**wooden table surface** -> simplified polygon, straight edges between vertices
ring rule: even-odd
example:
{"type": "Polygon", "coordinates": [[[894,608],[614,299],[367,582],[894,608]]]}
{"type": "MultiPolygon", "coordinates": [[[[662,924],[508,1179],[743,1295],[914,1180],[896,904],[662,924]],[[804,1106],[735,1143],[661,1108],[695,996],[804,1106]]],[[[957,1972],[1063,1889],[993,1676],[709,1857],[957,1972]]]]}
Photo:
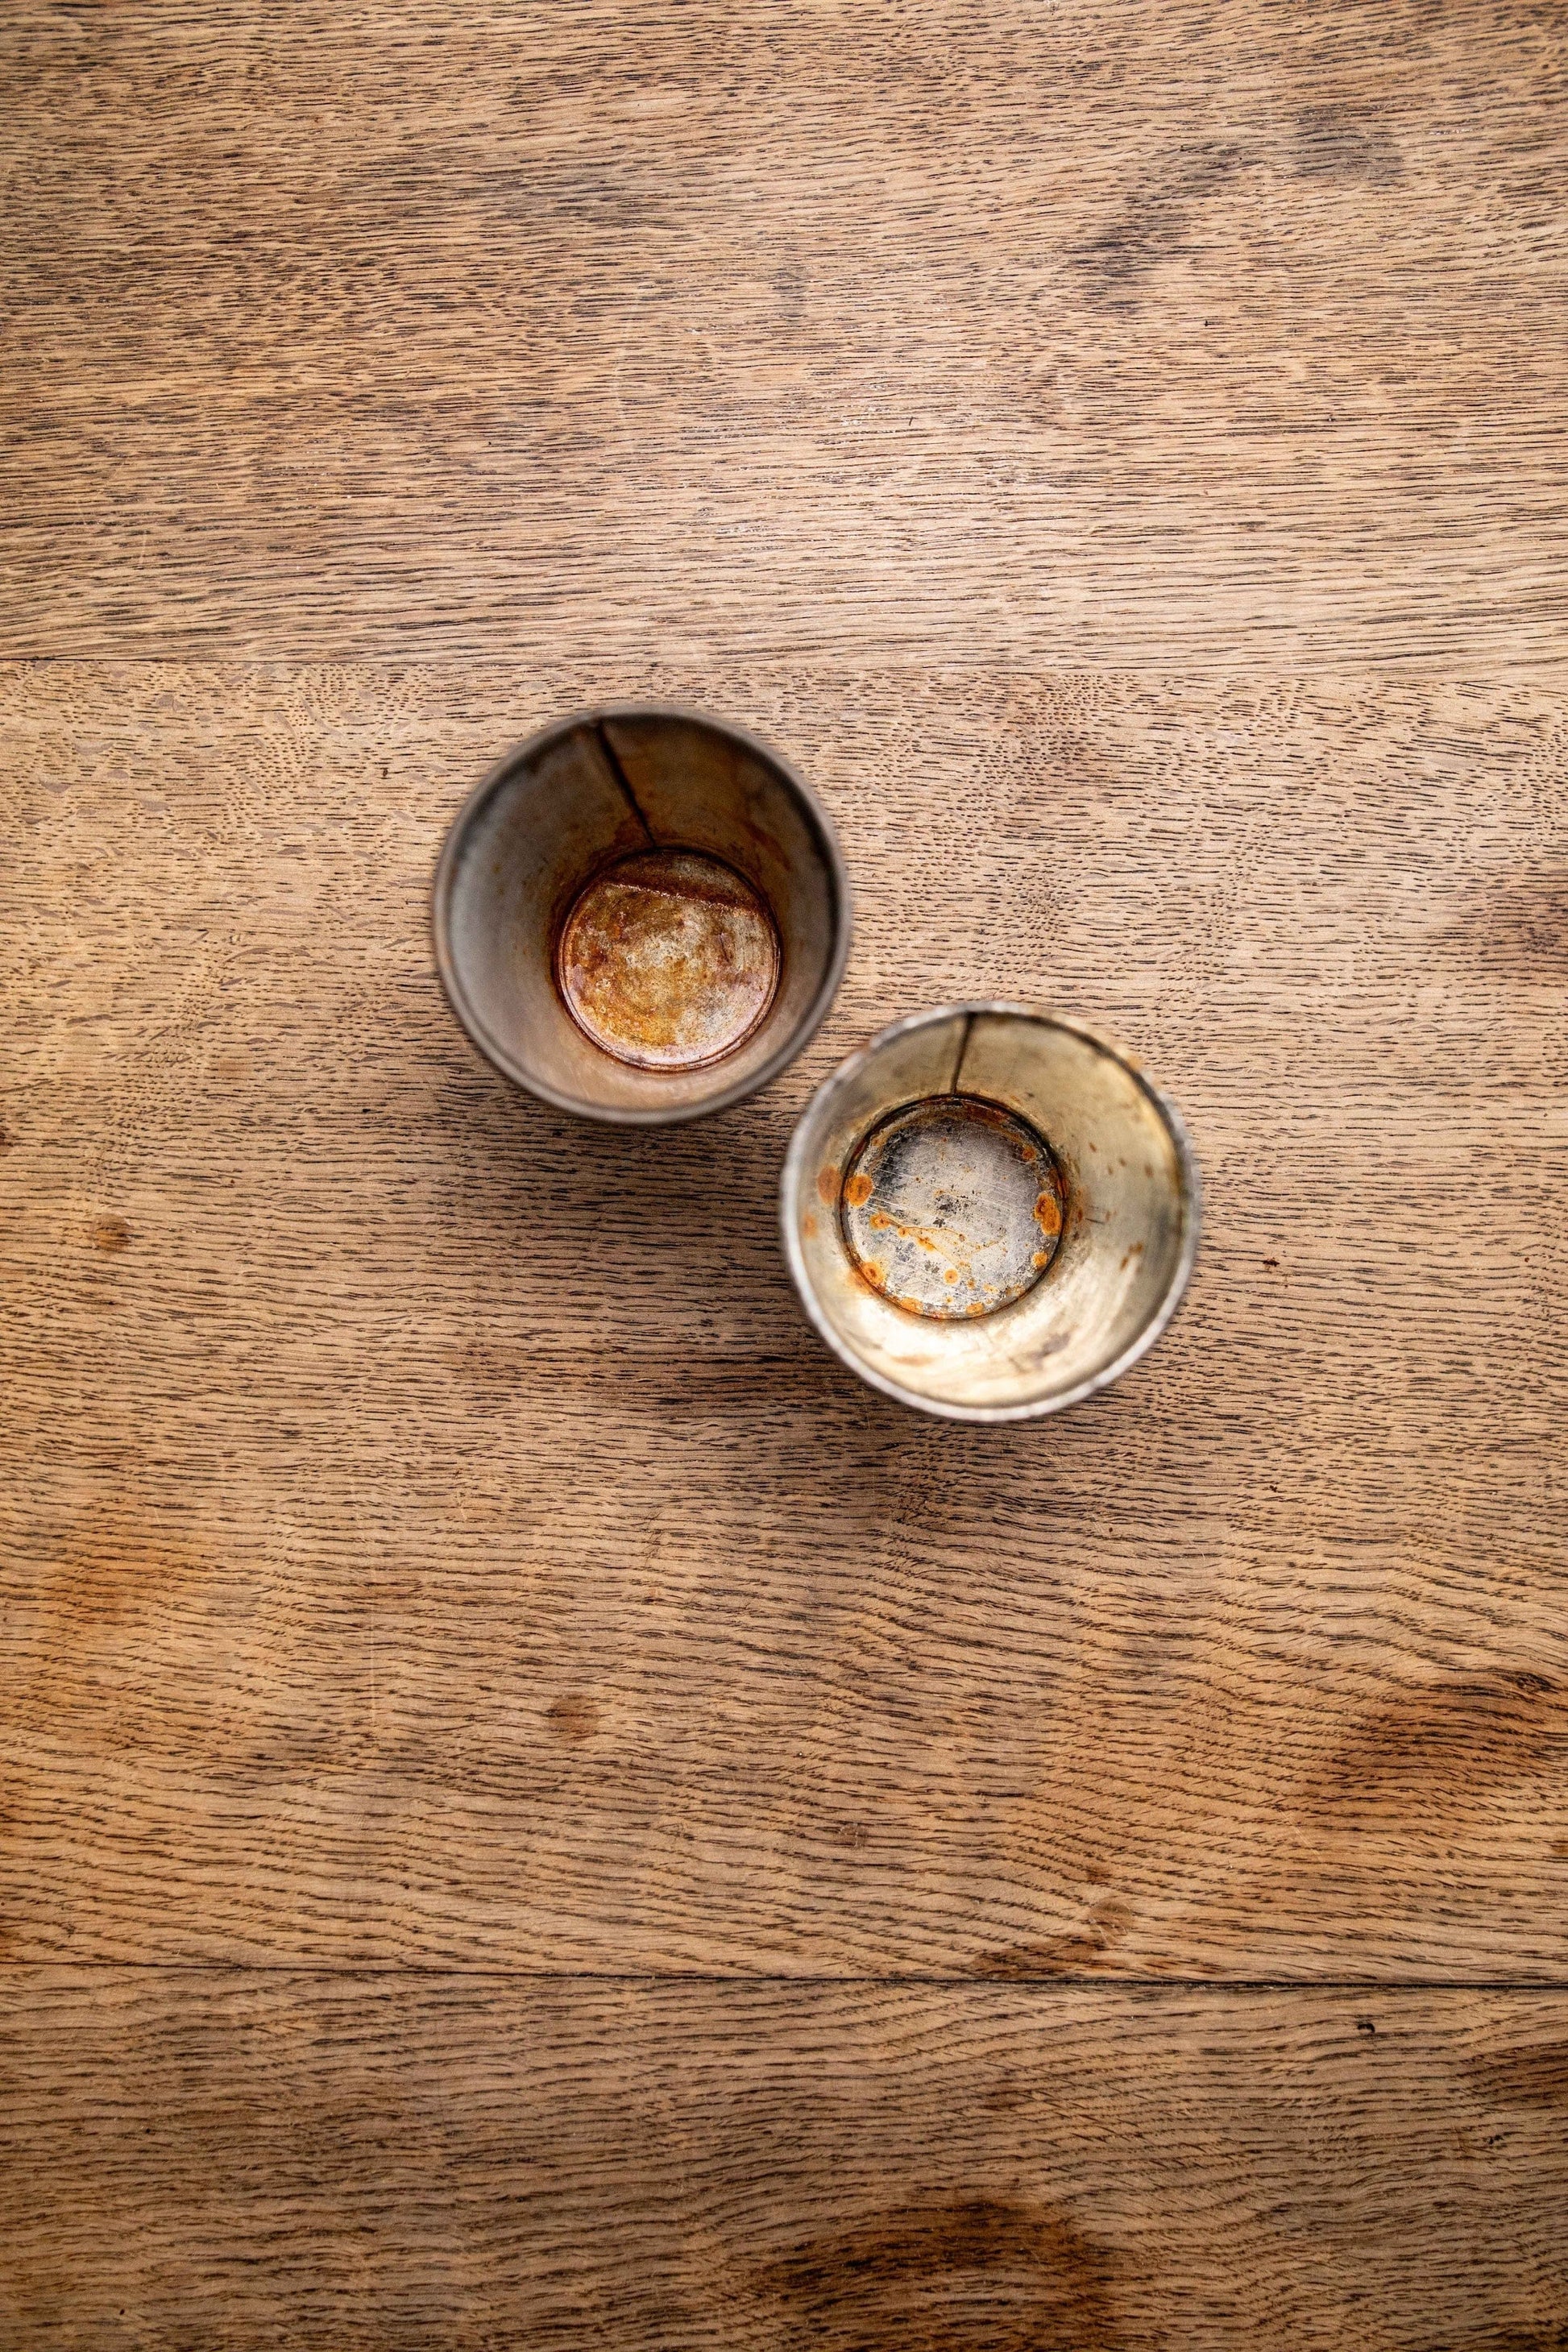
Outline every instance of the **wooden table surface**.
{"type": "Polygon", "coordinates": [[[7,2352],[1560,2352],[1568,2340],[1568,1618],[1563,1538],[1563,978],[1568,957],[1568,15],[1551,0],[691,1],[684,5],[16,0],[5,16],[3,590],[5,1438],[0,1701],[0,2343],[7,2352]],[[584,1129],[514,1094],[466,1048],[432,975],[426,891],[449,816],[501,748],[584,700],[658,694],[758,727],[800,762],[838,824],[858,902],[848,979],[814,1047],[765,1097],[666,1136],[584,1129]],[[989,1431],[919,1421],[855,1383],[805,1326],[775,1247],[776,1171],[812,1087],[884,1019],[948,997],[1001,992],[1057,1003],[1126,1039],[1187,1112],[1207,1181],[1206,1235],[1188,1307],[1144,1365],[1058,1422],[989,1431]]]}

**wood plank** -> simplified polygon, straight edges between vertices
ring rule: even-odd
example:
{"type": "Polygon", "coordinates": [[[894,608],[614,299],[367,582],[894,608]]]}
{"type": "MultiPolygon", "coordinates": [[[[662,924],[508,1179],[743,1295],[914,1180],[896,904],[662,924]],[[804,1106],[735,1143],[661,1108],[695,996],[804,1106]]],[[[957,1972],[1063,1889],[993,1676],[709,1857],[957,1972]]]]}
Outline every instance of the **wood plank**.
{"type": "Polygon", "coordinates": [[[545,8],[383,0],[346,12],[314,0],[272,20],[226,0],[120,10],[18,0],[0,34],[8,95],[2,497],[7,565],[0,641],[10,653],[492,654],[712,661],[769,653],[1066,667],[1323,669],[1349,661],[1519,665],[1563,656],[1568,517],[1561,399],[1568,356],[1562,226],[1568,167],[1562,12],[1527,0],[1208,6],[1201,0],[821,7],[804,0],[707,0],[654,14],[604,0],[545,8]]]}
{"type": "Polygon", "coordinates": [[[342,2352],[555,2346],[754,2352],[1128,2352],[1352,2345],[1362,2352],[1554,2352],[1567,2338],[1568,1997],[1511,1992],[1164,1991],[1105,1989],[520,1984],[500,1979],[53,1970],[0,1976],[11,2047],[0,2126],[8,2227],[0,2246],[0,2320],[7,2343],[122,2352],[151,2343],[233,2352],[280,2344],[342,2352]]]}
{"type": "Polygon", "coordinates": [[[782,666],[631,674],[602,668],[16,666],[0,677],[11,905],[5,923],[6,1366],[0,1905],[13,1958],[411,1960],[594,1970],[1563,1978],[1568,1858],[1568,1664],[1561,1494],[1564,696],[1536,686],[900,675],[782,666]],[[672,693],[758,725],[799,758],[840,824],[860,913],[847,989],[811,1055],[765,1097],[700,1128],[658,1136],[590,1131],[531,1106],[470,1055],[437,992],[426,930],[426,887],[447,817],[499,748],[535,722],[616,688],[672,693]],[[788,1128],[817,1077],[878,1023],[922,1003],[1002,989],[1066,1005],[1126,1036],[1186,1108],[1208,1181],[1207,1232],[1192,1302],[1157,1353],[1112,1391],[1051,1424],[993,1432],[922,1423],[867,1392],[825,1354],[797,1312],[775,1247],[773,1189],[788,1128]]]}

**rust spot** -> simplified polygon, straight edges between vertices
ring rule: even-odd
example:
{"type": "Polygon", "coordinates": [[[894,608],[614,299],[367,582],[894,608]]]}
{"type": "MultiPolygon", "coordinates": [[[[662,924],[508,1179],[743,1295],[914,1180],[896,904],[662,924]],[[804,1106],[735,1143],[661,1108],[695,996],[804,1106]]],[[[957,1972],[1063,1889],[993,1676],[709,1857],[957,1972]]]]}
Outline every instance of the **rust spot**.
{"type": "Polygon", "coordinates": [[[861,1139],[841,1191],[844,1239],[854,1265],[873,1249],[887,1271],[885,1294],[910,1313],[947,1320],[994,1311],[1029,1289],[1049,1263],[1049,1244],[1061,1229],[1058,1176],[1047,1148],[1016,1114],[981,1097],[952,1094],[910,1102],[877,1122],[861,1139]],[[1035,1244],[1048,1245],[1042,1259],[1035,1244]]]}
{"type": "Polygon", "coordinates": [[[1118,2352],[1122,2342],[1111,2296],[1116,2266],[1110,2251],[1087,2237],[1062,2206],[979,2197],[952,2202],[911,2204],[862,2219],[843,2229],[801,2241],[752,2273],[756,2291],[798,2314],[799,2340],[828,2352],[1118,2352]]]}
{"type": "Polygon", "coordinates": [[[637,852],[599,871],[578,895],[563,928],[556,954],[556,983],[573,1018],[598,1047],[631,1066],[667,1070],[698,1068],[731,1052],[758,1028],[775,995],[780,968],[779,942],[770,912],[750,882],[717,858],[679,849],[637,852]]]}
{"type": "Polygon", "coordinates": [[[1459,2071],[1470,2088],[1482,2099],[1496,2105],[1568,2106],[1568,2041],[1477,2056],[1462,2063],[1459,2071]]]}
{"type": "Polygon", "coordinates": [[[1049,1264],[1049,1257],[1047,1253],[1044,1251],[1037,1251],[1032,1255],[1032,1264],[1038,1268],[1043,1268],[1049,1264]]]}
{"type": "Polygon", "coordinates": [[[600,1713],[594,1701],[584,1694],[567,1694],[554,1702],[547,1711],[545,1718],[555,1737],[574,1744],[585,1740],[597,1729],[600,1713]]]}
{"type": "Polygon", "coordinates": [[[90,1230],[90,1237],[95,1246],[107,1253],[117,1253],[124,1250],[129,1244],[131,1236],[129,1227],[124,1219],[117,1216],[103,1216],[95,1221],[90,1230]]]}
{"type": "Polygon", "coordinates": [[[802,1220],[802,1231],[805,1237],[814,1239],[817,1231],[816,1218],[813,1213],[806,1212],[802,1220]]]}
{"type": "Polygon", "coordinates": [[[816,1181],[816,1189],[820,1199],[827,1207],[834,1208],[837,1206],[840,1190],[840,1174],[837,1167],[830,1165],[823,1168],[819,1172],[816,1181]]]}

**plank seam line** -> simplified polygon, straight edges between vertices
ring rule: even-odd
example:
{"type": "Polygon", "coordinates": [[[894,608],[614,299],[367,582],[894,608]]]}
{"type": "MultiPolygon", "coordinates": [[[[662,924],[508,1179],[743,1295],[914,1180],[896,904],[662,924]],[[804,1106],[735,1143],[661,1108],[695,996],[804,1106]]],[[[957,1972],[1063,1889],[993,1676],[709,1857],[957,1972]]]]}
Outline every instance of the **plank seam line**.
{"type": "Polygon", "coordinates": [[[716,1987],[872,1990],[914,1986],[1005,1995],[1024,1990],[1085,1990],[1117,1992],[1297,1993],[1352,1992],[1371,1996],[1449,1992],[1568,1993],[1568,1978],[1194,1978],[1064,1974],[1011,1978],[906,1973],[868,1976],[773,1975],[714,1972],[534,1970],[416,1964],[324,1964],[306,1960],[257,1962],[77,1960],[57,1958],[0,1962],[0,1981],[50,1970],[75,1974],[242,1977],[268,1974],[397,1980],[467,1979],[522,1984],[681,1985],[716,1987]]]}

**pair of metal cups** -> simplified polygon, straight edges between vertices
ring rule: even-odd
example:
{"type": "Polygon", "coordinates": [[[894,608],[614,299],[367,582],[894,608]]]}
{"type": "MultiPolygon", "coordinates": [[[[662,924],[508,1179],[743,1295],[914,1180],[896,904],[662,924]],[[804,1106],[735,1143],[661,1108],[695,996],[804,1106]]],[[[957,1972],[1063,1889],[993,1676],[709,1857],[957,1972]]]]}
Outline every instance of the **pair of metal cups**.
{"type": "MultiPolygon", "coordinates": [[[[668,1125],[729,1107],[778,1076],[813,1035],[835,998],[850,945],[850,894],[833,829],[805,783],[778,753],[744,730],[672,707],[635,705],[588,711],[537,733],[490,771],[451,827],[436,876],[433,924],[438,969],[455,1013],[475,1045],[508,1078],[563,1111],[618,1125],[668,1125]]],[[[887,1027],[822,1084],[795,1129],[782,1174],[784,1254],[806,1313],[826,1343],[867,1382],[905,1403],[949,1418],[995,1423],[1047,1413],[1101,1389],[1149,1349],[1175,1312],[1196,1254],[1199,1175],[1178,1114],[1127,1055],[1075,1022],[1016,1003],[985,1002],[919,1012],[887,1027]]]]}

